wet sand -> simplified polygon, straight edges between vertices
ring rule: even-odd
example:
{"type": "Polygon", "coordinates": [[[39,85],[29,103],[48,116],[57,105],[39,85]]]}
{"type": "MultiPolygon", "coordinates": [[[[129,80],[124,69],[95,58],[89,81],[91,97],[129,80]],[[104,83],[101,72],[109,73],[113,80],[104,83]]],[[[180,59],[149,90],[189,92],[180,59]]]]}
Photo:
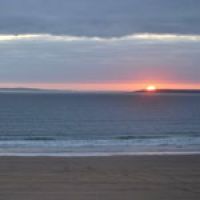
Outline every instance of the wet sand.
{"type": "Polygon", "coordinates": [[[200,155],[192,156],[136,156],[102,157],[68,158],[28,157],[0,157],[0,200],[89,200],[164,200],[196,200],[200,199],[200,155]]]}

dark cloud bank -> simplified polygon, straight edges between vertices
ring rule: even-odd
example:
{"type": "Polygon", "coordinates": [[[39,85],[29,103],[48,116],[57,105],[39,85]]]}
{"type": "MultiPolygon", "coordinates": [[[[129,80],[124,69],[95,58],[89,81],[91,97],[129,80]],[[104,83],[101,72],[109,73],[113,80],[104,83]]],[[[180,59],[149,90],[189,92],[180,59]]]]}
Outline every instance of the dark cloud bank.
{"type": "Polygon", "coordinates": [[[97,36],[102,36],[106,37],[113,36],[119,36],[145,32],[154,33],[194,34],[200,34],[200,28],[199,24],[200,20],[200,0],[0,0],[0,34],[13,34],[36,33],[42,33],[74,35],[97,36]]]}

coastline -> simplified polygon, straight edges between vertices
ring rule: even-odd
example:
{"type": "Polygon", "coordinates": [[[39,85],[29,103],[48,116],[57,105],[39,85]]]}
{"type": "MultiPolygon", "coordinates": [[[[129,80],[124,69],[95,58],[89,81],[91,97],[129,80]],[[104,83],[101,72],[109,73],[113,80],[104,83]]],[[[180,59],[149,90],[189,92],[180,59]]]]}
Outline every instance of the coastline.
{"type": "Polygon", "coordinates": [[[0,153],[0,158],[3,157],[22,157],[29,158],[27,157],[34,158],[40,157],[61,158],[88,158],[93,157],[91,158],[97,157],[95,158],[102,157],[122,157],[137,156],[147,156],[145,157],[152,156],[200,156],[200,152],[198,151],[167,151],[163,152],[122,152],[124,153],[118,152],[97,152],[91,153],[93,152],[83,153],[71,153],[73,152],[67,153],[24,153],[0,153]]]}
{"type": "Polygon", "coordinates": [[[141,155],[137,156],[129,155],[130,156],[75,157],[12,157],[0,156],[0,194],[2,199],[8,199],[23,200],[27,199],[34,200],[54,200],[52,199],[61,200],[67,199],[78,200],[92,200],[96,199],[115,200],[131,200],[134,198],[138,200],[169,200],[175,200],[179,199],[186,200],[200,199],[200,155],[150,155],[141,155]]]}

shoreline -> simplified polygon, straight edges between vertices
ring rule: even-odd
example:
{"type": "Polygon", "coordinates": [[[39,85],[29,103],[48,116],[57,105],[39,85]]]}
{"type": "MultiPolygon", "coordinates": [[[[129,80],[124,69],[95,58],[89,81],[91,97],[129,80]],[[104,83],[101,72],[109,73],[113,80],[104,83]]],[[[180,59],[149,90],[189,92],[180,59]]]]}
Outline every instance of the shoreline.
{"type": "Polygon", "coordinates": [[[183,152],[185,151],[179,152],[174,152],[168,151],[170,152],[125,152],[123,153],[119,152],[100,152],[90,153],[92,152],[86,153],[44,153],[0,153],[0,158],[3,157],[35,157],[35,158],[39,157],[66,158],[84,158],[97,157],[95,158],[102,157],[124,157],[128,156],[132,157],[145,156],[187,156],[200,156],[200,152],[199,151],[191,152],[193,151],[183,152]]]}

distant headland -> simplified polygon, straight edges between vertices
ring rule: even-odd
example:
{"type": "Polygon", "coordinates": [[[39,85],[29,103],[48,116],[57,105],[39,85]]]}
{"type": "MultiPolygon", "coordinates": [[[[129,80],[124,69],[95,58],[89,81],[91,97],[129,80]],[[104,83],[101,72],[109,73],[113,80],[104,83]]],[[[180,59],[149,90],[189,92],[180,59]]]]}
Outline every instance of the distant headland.
{"type": "Polygon", "coordinates": [[[20,88],[0,88],[0,92],[5,93],[3,92],[10,93],[41,93],[56,92],[72,92],[72,91],[56,90],[52,89],[48,89],[32,88],[24,88],[18,87],[20,88]]]}
{"type": "Polygon", "coordinates": [[[157,89],[153,91],[149,91],[145,89],[141,90],[135,91],[135,93],[158,93],[169,94],[167,93],[176,94],[186,93],[195,94],[200,94],[200,89],[157,89]]]}

